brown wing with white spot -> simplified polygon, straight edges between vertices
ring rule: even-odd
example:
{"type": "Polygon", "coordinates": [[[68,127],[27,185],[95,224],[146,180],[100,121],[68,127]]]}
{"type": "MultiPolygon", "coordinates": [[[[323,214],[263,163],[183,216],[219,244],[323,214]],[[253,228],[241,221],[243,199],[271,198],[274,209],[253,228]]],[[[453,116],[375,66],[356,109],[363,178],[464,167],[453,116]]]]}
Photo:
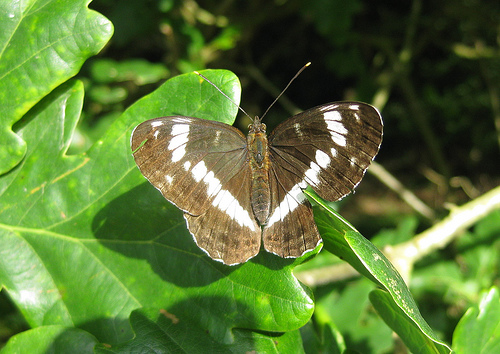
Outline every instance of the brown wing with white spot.
{"type": "Polygon", "coordinates": [[[382,120],[380,114],[373,106],[358,102],[334,102],[310,109],[295,116],[279,125],[269,136],[270,151],[273,159],[277,160],[278,155],[283,168],[298,176],[302,176],[304,182],[311,186],[322,198],[335,202],[351,192],[361,180],[367,168],[379,150],[382,138],[382,120]]]}
{"type": "Polygon", "coordinates": [[[190,117],[174,116],[149,120],[138,125],[132,134],[131,143],[134,159],[141,172],[163,195],[167,199],[184,211],[188,226],[198,245],[213,258],[228,263],[240,263],[257,254],[260,246],[261,230],[254,219],[249,198],[250,193],[249,168],[246,162],[247,149],[245,136],[237,129],[227,124],[190,117]]]}
{"type": "Polygon", "coordinates": [[[210,257],[229,265],[242,263],[258,254],[261,242],[261,228],[257,223],[250,206],[251,175],[248,164],[238,167],[238,172],[227,182],[224,188],[219,192],[206,212],[198,216],[184,215],[187,221],[189,230],[194,237],[198,246],[207,252],[210,257]]]}
{"type": "Polygon", "coordinates": [[[271,203],[270,208],[271,212],[267,223],[263,230],[263,243],[266,250],[285,258],[292,257],[298,257],[315,248],[322,241],[313,218],[312,207],[301,190],[307,186],[303,181],[303,176],[296,175],[294,172],[286,168],[287,164],[279,155],[272,156],[272,164],[269,177],[271,192],[271,203]]]}

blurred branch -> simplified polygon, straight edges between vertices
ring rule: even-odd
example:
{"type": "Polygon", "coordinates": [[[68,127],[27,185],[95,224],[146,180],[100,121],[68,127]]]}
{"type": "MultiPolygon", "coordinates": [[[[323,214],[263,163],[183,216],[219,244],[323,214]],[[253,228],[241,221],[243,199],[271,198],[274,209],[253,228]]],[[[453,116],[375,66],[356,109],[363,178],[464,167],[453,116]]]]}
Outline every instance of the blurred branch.
{"type": "MultiPolygon", "coordinates": [[[[500,186],[459,207],[453,208],[448,216],[438,223],[408,241],[395,246],[387,246],[382,250],[388,258],[399,271],[407,283],[410,278],[411,272],[415,263],[429,254],[448,245],[451,241],[457,237],[465,230],[495,210],[500,208],[500,186]]],[[[296,275],[298,279],[308,286],[316,286],[356,276],[360,276],[352,269],[347,269],[346,264],[342,264],[309,271],[297,272],[296,275]]]]}
{"type": "Polygon", "coordinates": [[[491,105],[494,116],[494,122],[497,133],[497,139],[499,147],[500,147],[500,103],[499,98],[500,94],[498,90],[488,78],[487,81],[487,85],[488,83],[491,105]]]}
{"type": "Polygon", "coordinates": [[[499,76],[493,75],[489,72],[488,67],[484,60],[480,60],[479,66],[481,70],[482,76],[486,83],[488,89],[493,116],[494,123],[497,134],[497,141],[500,148],[500,146],[500,93],[498,87],[498,81],[490,77],[498,77],[499,76]]]}
{"type": "Polygon", "coordinates": [[[342,262],[342,263],[331,265],[309,270],[297,272],[296,271],[295,275],[302,283],[310,287],[314,287],[337,282],[360,276],[358,272],[346,262],[342,262]]]}
{"type": "Polygon", "coordinates": [[[464,231],[496,209],[500,209],[500,186],[499,186],[460,207],[454,207],[451,211],[449,215],[440,222],[406,242],[395,246],[388,246],[383,250],[389,259],[401,273],[406,280],[409,279],[414,263],[434,251],[443,248],[464,231]]]}
{"type": "Polygon", "coordinates": [[[427,147],[429,151],[430,158],[433,159],[437,170],[448,179],[451,174],[450,169],[443,153],[439,138],[435,134],[429,122],[428,116],[421,102],[410,78],[406,70],[402,70],[394,74],[398,75],[397,83],[408,104],[410,111],[427,147]]]}
{"type": "Polygon", "coordinates": [[[495,58],[500,56],[500,52],[494,48],[486,46],[482,43],[476,41],[475,46],[471,47],[461,43],[457,43],[452,46],[453,52],[458,56],[468,59],[488,59],[495,58]]]}
{"type": "Polygon", "coordinates": [[[422,201],[412,192],[408,189],[391,174],[382,166],[374,161],[368,170],[368,172],[375,176],[378,180],[389,188],[396,193],[404,201],[413,209],[422,216],[434,223],[435,219],[435,214],[433,210],[429,207],[422,201]]]}

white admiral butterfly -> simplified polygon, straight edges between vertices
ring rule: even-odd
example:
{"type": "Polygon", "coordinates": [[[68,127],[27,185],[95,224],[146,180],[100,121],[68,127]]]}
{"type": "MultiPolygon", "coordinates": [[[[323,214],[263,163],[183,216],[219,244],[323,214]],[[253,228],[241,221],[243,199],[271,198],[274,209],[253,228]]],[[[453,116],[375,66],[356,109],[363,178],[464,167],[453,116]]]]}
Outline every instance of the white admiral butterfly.
{"type": "Polygon", "coordinates": [[[237,129],[224,123],[183,116],[174,116],[151,119],[138,125],[132,133],[131,146],[136,164],[142,173],[165,198],[183,210],[187,225],[198,246],[212,258],[229,265],[242,263],[258,254],[262,243],[266,250],[282,257],[298,257],[316,248],[321,239],[313,218],[312,208],[302,191],[308,184],[321,198],[335,202],[354,190],[378,151],[382,140],[382,122],[380,114],[373,106],[358,102],[334,102],[318,106],[293,116],[276,127],[267,138],[265,124],[256,116],[246,137],[237,129]]]}

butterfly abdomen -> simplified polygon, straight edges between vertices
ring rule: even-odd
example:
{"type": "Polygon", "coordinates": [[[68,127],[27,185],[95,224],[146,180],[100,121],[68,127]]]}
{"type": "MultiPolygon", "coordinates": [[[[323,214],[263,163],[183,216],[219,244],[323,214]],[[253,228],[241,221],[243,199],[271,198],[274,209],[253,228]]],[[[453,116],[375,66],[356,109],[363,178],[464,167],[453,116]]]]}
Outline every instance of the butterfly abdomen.
{"type": "Polygon", "coordinates": [[[247,137],[248,159],[252,174],[251,204],[255,216],[258,222],[261,226],[266,224],[269,217],[270,207],[270,197],[269,174],[270,165],[268,146],[268,142],[265,130],[265,125],[259,122],[252,125],[249,133],[247,137]]]}

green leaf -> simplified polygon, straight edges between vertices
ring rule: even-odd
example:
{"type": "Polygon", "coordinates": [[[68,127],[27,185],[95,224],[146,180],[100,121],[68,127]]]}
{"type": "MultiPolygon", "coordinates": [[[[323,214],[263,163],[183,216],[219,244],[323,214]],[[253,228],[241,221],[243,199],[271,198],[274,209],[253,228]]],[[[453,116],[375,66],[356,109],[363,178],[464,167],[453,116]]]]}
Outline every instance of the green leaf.
{"type": "Polygon", "coordinates": [[[323,200],[312,191],[306,190],[305,194],[310,198],[313,203],[314,214],[316,223],[323,239],[324,248],[331,253],[336,255],[343,260],[347,262],[359,272],[374,282],[378,284],[378,280],[373,275],[363,264],[351,247],[344,236],[349,233],[357,233],[356,229],[347,221],[343,218],[323,200]]]}
{"type": "Polygon", "coordinates": [[[342,353],[346,350],[345,345],[342,335],[332,323],[316,323],[315,327],[311,320],[308,324],[301,328],[300,330],[304,344],[305,351],[308,353],[342,353]]]}
{"type": "Polygon", "coordinates": [[[12,131],[12,125],[16,122],[39,101],[56,87],[76,74],[86,59],[99,52],[108,41],[113,31],[111,23],[101,15],[86,8],[90,0],[81,0],[68,2],[51,0],[14,1],[0,0],[0,11],[2,18],[0,25],[0,142],[0,174],[7,172],[19,163],[26,153],[27,147],[26,142],[12,131]]]}
{"type": "Polygon", "coordinates": [[[430,327],[422,317],[414,300],[404,281],[395,268],[383,254],[369,241],[314,193],[306,191],[307,195],[318,205],[315,209],[315,219],[324,242],[325,249],[335,254],[346,261],[362,274],[373,281],[384,289],[372,292],[370,298],[377,311],[388,325],[397,332],[411,350],[418,348],[417,352],[422,352],[424,347],[431,352],[435,350],[442,352],[450,352],[449,348],[435,337],[430,327]],[[409,323],[412,327],[412,331],[416,331],[419,335],[408,335],[409,323]]]}
{"type": "MultiPolygon", "coordinates": [[[[153,93],[144,97],[126,111],[123,119],[132,121],[129,128],[131,128],[145,120],[159,116],[178,115],[183,115],[206,119],[215,120],[232,125],[238,112],[238,107],[227,99],[210,84],[194,73],[174,77],[153,93]]],[[[238,104],[241,96],[241,88],[238,78],[232,73],[225,70],[206,70],[200,72],[238,104]]]]}
{"type": "Polygon", "coordinates": [[[437,339],[430,328],[421,316],[416,307],[412,304],[403,308],[396,302],[389,292],[378,289],[370,292],[370,300],[380,316],[400,337],[411,352],[416,353],[450,353],[451,349],[445,344],[437,339]]]}
{"type": "Polygon", "coordinates": [[[457,353],[495,353],[500,352],[500,298],[498,288],[494,287],[487,292],[482,293],[479,305],[469,308],[458,324],[453,335],[453,350],[457,353]]]}
{"type": "MultiPolygon", "coordinates": [[[[145,119],[174,114],[211,118],[231,123],[238,109],[209,84],[193,73],[173,78],[129,108],[109,129],[106,135],[95,143],[87,153],[71,156],[65,154],[80,113],[84,88],[80,82],[70,82],[57,89],[31,110],[20,125],[19,136],[29,144],[26,157],[18,167],[0,178],[0,275],[0,281],[32,327],[55,324],[78,327],[92,333],[99,341],[114,346],[131,339],[133,335],[128,319],[131,312],[144,306],[174,314],[183,323],[194,323],[223,347],[235,340],[234,328],[250,331],[294,332],[310,319],[314,306],[310,291],[302,286],[292,274],[293,268],[315,252],[298,259],[284,259],[265,252],[243,265],[230,267],[212,260],[197,247],[187,229],[181,211],[169,203],[141,175],[132,159],[129,140],[132,129],[145,119]]],[[[220,70],[202,72],[235,101],[239,101],[240,85],[233,73],[220,70]]],[[[185,333],[174,332],[182,338],[185,333]]]]}
{"type": "Polygon", "coordinates": [[[93,348],[98,342],[94,336],[82,330],[74,328],[56,325],[44,326],[21,333],[11,338],[6,346],[2,350],[2,354],[19,353],[41,354],[50,353],[93,353],[93,348]]]}

